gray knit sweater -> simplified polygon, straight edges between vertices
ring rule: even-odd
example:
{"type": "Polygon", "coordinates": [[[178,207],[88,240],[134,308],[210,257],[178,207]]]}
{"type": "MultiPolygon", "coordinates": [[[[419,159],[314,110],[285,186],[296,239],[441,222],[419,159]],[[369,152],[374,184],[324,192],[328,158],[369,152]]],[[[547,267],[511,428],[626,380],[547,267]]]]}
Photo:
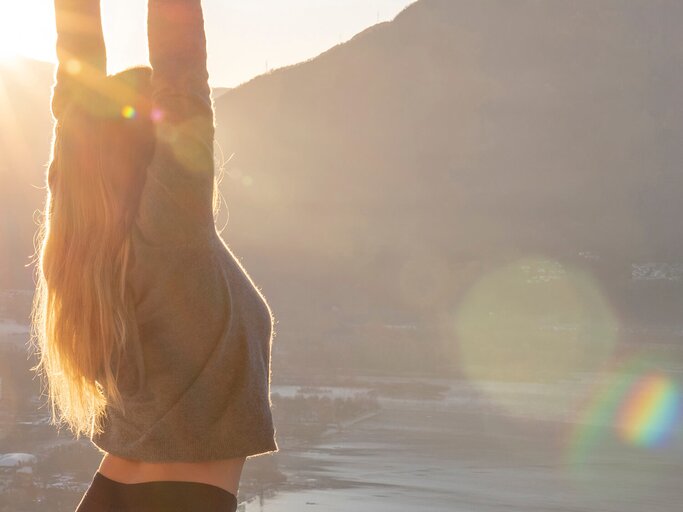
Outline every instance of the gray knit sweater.
{"type": "MultiPolygon", "coordinates": [[[[154,104],[161,114],[157,123],[157,148],[151,163],[132,232],[132,257],[128,277],[130,302],[136,317],[117,381],[124,395],[125,412],[109,406],[103,432],[91,440],[101,450],[123,457],[151,462],[216,460],[278,451],[270,402],[271,358],[274,318],[266,300],[216,230],[212,210],[214,179],[214,117],[206,64],[206,46],[201,0],[149,0],[148,37],[153,74],[154,104]]],[[[58,55],[78,55],[92,65],[107,62],[96,50],[102,46],[99,0],[55,0],[57,6],[77,13],[82,21],[79,32],[70,31],[66,16],[57,16],[58,55]]],[[[61,58],[53,98],[53,110],[59,112],[58,104],[68,102],[68,76],[61,58]]]]}

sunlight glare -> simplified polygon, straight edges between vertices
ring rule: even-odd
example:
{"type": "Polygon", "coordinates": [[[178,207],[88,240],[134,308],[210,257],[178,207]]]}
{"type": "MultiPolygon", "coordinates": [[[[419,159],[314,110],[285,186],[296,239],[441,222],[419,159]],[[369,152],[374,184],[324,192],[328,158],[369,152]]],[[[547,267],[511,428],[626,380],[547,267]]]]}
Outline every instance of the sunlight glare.
{"type": "Polygon", "coordinates": [[[17,57],[17,54],[10,50],[12,49],[7,47],[3,44],[0,47],[0,61],[5,62],[13,60],[17,57]]]}
{"type": "Polygon", "coordinates": [[[51,2],[46,2],[38,0],[23,0],[19,2],[14,2],[0,5],[0,61],[11,61],[21,56],[41,60],[53,60],[53,52],[55,36],[54,19],[54,8],[51,2]]]}
{"type": "Polygon", "coordinates": [[[8,38],[5,33],[0,33],[0,62],[5,62],[10,61],[15,59],[18,55],[15,50],[12,46],[6,39],[8,38]]]}

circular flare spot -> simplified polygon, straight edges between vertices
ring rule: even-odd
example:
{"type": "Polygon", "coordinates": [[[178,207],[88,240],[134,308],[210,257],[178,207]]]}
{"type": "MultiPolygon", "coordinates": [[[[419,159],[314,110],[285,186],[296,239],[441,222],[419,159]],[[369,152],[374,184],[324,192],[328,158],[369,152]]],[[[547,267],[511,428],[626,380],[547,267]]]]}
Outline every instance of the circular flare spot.
{"type": "MultiPolygon", "coordinates": [[[[499,405],[520,416],[538,416],[564,418],[573,411],[571,404],[556,400],[543,391],[545,385],[573,379],[578,372],[593,370],[602,366],[612,355],[618,328],[614,313],[593,279],[584,272],[543,257],[529,257],[498,268],[485,275],[467,293],[457,311],[455,324],[457,344],[455,358],[467,376],[499,405]]],[[[581,389],[572,387],[570,400],[579,401],[583,398],[581,389]]]]}
{"type": "Polygon", "coordinates": [[[158,108],[154,108],[151,113],[151,117],[152,121],[157,122],[158,122],[162,121],[164,116],[162,110],[158,108]]]}
{"type": "Polygon", "coordinates": [[[189,173],[204,176],[213,176],[214,169],[213,150],[213,144],[208,142],[213,131],[213,119],[202,116],[198,116],[178,123],[164,123],[159,126],[159,136],[161,141],[169,145],[171,151],[177,162],[189,173]]]}
{"type": "Polygon", "coordinates": [[[68,74],[75,75],[79,74],[82,70],[82,65],[79,60],[75,59],[71,59],[67,61],[66,66],[66,70],[68,74]]]}
{"type": "Polygon", "coordinates": [[[127,105],[125,106],[124,106],[121,113],[124,118],[128,119],[132,119],[136,117],[136,111],[133,106],[127,105]]]}

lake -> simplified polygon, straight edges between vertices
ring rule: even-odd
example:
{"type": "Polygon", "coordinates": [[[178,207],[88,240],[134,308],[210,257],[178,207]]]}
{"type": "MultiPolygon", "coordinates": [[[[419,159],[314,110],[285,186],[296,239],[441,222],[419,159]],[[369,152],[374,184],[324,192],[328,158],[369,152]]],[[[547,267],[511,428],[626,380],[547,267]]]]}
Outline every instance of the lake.
{"type": "MultiPolygon", "coordinates": [[[[288,479],[273,492],[240,504],[241,512],[346,511],[362,512],[407,511],[492,512],[496,511],[629,512],[671,512],[679,509],[683,494],[680,477],[683,472],[683,440],[681,435],[680,394],[673,396],[675,409],[660,432],[660,443],[635,442],[620,435],[618,417],[610,414],[629,403],[631,390],[616,398],[617,408],[603,397],[617,375],[593,374],[555,383],[473,383],[461,380],[423,379],[418,380],[450,386],[443,399],[425,400],[380,397],[382,410],[339,431],[330,433],[313,447],[299,448],[280,443],[279,466],[288,479]]],[[[372,381],[402,381],[398,379],[368,379],[365,385],[372,388],[372,381]]]]}

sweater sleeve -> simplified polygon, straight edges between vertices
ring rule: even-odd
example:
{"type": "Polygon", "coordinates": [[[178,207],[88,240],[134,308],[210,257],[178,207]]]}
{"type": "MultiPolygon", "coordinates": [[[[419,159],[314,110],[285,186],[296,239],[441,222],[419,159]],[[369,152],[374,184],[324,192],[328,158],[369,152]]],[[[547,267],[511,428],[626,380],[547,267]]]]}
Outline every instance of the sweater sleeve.
{"type": "Polygon", "coordinates": [[[148,33],[150,57],[152,68],[152,113],[156,128],[156,150],[148,170],[146,189],[143,194],[138,218],[145,237],[157,244],[188,244],[214,231],[213,212],[214,170],[214,114],[210,88],[208,82],[206,41],[201,0],[148,0],[148,33]]]}
{"type": "Polygon", "coordinates": [[[53,116],[59,120],[68,104],[73,101],[86,108],[93,105],[92,97],[97,91],[98,85],[106,76],[106,52],[101,20],[100,0],[54,0],[57,37],[56,47],[58,62],[51,104],[53,116]]]}

